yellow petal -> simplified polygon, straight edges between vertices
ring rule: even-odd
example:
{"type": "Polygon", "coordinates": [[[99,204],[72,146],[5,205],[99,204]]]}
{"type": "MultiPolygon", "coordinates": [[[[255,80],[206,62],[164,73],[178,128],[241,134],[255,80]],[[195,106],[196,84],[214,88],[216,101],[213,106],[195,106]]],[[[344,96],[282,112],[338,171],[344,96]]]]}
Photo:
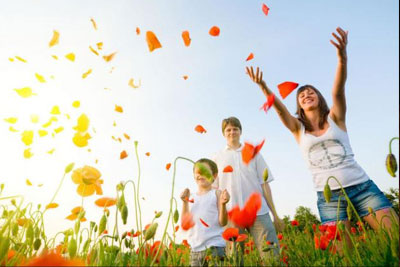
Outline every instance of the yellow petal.
{"type": "Polygon", "coordinates": [[[103,42],[100,42],[95,45],[97,45],[97,49],[100,50],[102,50],[103,44],[103,42]]]}
{"type": "Polygon", "coordinates": [[[36,186],[41,187],[43,186],[43,184],[39,184],[36,186]]]}
{"type": "Polygon", "coordinates": [[[82,78],[85,79],[92,71],[92,69],[89,69],[88,71],[82,74],[82,78]]]}
{"type": "Polygon", "coordinates": [[[14,132],[18,132],[18,130],[11,126],[9,127],[9,131],[14,132]]]}
{"type": "Polygon", "coordinates": [[[27,98],[37,94],[33,93],[31,88],[29,87],[23,87],[25,88],[18,89],[14,89],[18,94],[19,95],[24,98],[27,98]]]}
{"type": "Polygon", "coordinates": [[[9,123],[14,124],[17,122],[18,118],[14,117],[8,117],[10,118],[6,118],[3,120],[9,123]]]}
{"type": "Polygon", "coordinates": [[[89,47],[89,48],[91,51],[92,52],[96,55],[99,56],[99,54],[95,49],[90,46],[89,47]]]}
{"type": "Polygon", "coordinates": [[[53,154],[55,150],[55,148],[52,149],[46,152],[49,154],[53,154]]]}
{"type": "Polygon", "coordinates": [[[84,114],[81,114],[77,121],[77,126],[73,127],[73,129],[80,132],[84,132],[88,130],[89,125],[89,121],[88,117],[84,114]]]}
{"type": "Polygon", "coordinates": [[[64,130],[64,127],[61,126],[55,129],[54,130],[55,133],[59,133],[64,130]]]}
{"type": "Polygon", "coordinates": [[[24,158],[28,159],[32,157],[32,156],[35,154],[31,153],[30,149],[32,148],[28,148],[24,150],[24,158]]]}
{"type": "Polygon", "coordinates": [[[38,133],[40,137],[46,136],[48,133],[46,130],[38,130],[38,133]]]}
{"type": "Polygon", "coordinates": [[[70,119],[70,115],[68,114],[63,114],[67,117],[68,121],[70,119]]]}
{"type": "Polygon", "coordinates": [[[27,146],[31,144],[32,144],[33,140],[34,132],[30,130],[25,130],[22,134],[22,139],[21,139],[23,143],[27,146]]]}
{"type": "Polygon", "coordinates": [[[70,53],[64,56],[69,60],[73,62],[75,61],[75,54],[74,53],[70,53]]]}
{"type": "Polygon", "coordinates": [[[52,57],[56,60],[58,60],[58,57],[56,55],[52,55],[52,57]]]}
{"type": "Polygon", "coordinates": [[[51,110],[50,114],[57,115],[61,114],[58,106],[53,106],[52,110],[51,110]]]}
{"type": "Polygon", "coordinates": [[[80,132],[75,133],[75,134],[73,138],[73,142],[76,146],[81,147],[87,146],[88,144],[88,139],[92,138],[89,136],[91,135],[85,134],[85,135],[80,132]]]}
{"type": "Polygon", "coordinates": [[[123,112],[123,108],[121,106],[115,105],[115,111],[118,112],[122,113],[123,112]]]}
{"type": "Polygon", "coordinates": [[[139,84],[137,85],[138,86],[134,85],[134,80],[135,79],[131,78],[128,83],[128,85],[132,87],[132,88],[136,88],[135,89],[140,87],[141,85],[141,80],[139,80],[139,84]]]}
{"type": "Polygon", "coordinates": [[[38,81],[42,83],[45,83],[46,81],[44,78],[44,77],[37,73],[35,73],[35,75],[38,81]]]}
{"type": "Polygon", "coordinates": [[[59,205],[56,203],[50,203],[46,205],[46,209],[50,209],[57,208],[59,205]]]}
{"type": "Polygon", "coordinates": [[[114,57],[117,52],[113,52],[115,53],[112,53],[108,55],[103,56],[103,59],[107,62],[111,61],[114,57]]]}
{"type": "Polygon", "coordinates": [[[97,25],[93,18],[91,18],[90,21],[91,21],[93,26],[96,31],[97,29],[97,25]]]}
{"type": "Polygon", "coordinates": [[[42,127],[45,128],[49,127],[52,123],[52,122],[51,118],[47,123],[43,124],[42,127]]]}
{"type": "Polygon", "coordinates": [[[30,180],[28,179],[26,179],[26,183],[28,186],[32,186],[32,184],[30,180]]]}
{"type": "Polygon", "coordinates": [[[59,43],[59,32],[55,30],[53,30],[53,34],[52,38],[49,43],[49,47],[51,47],[59,43]]]}
{"type": "Polygon", "coordinates": [[[24,59],[18,56],[15,56],[16,59],[22,62],[26,63],[28,62],[24,59]]]}
{"type": "Polygon", "coordinates": [[[115,127],[117,125],[115,121],[114,120],[113,125],[115,127]]]}
{"type": "Polygon", "coordinates": [[[79,108],[80,106],[80,101],[77,100],[73,102],[72,105],[74,108],[79,108]]]}
{"type": "Polygon", "coordinates": [[[52,116],[50,119],[50,121],[51,121],[54,122],[52,121],[57,122],[58,120],[59,119],[55,116],[52,116]]]}
{"type": "Polygon", "coordinates": [[[12,62],[15,60],[12,58],[8,58],[9,61],[12,62]]]}
{"type": "Polygon", "coordinates": [[[30,117],[32,123],[38,123],[39,119],[39,116],[35,114],[32,114],[30,117]]]}
{"type": "Polygon", "coordinates": [[[80,184],[77,189],[78,194],[83,197],[89,196],[94,194],[95,190],[95,186],[94,185],[90,185],[80,184]]]}

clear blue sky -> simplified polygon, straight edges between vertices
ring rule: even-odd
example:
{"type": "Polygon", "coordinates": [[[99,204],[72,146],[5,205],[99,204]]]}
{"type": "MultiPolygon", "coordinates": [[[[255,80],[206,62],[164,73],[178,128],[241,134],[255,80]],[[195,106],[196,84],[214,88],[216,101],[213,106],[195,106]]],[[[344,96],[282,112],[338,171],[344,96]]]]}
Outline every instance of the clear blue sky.
{"type": "MultiPolygon", "coordinates": [[[[96,166],[104,175],[104,195],[113,196],[115,184],[122,180],[136,178],[137,168],[132,149],[134,140],[138,140],[142,166],[142,185],[144,224],[152,219],[154,209],[167,212],[172,173],[165,170],[165,165],[179,155],[195,159],[210,156],[225,145],[220,126],[222,118],[237,116],[243,123],[242,141],[257,142],[265,138],[266,142],[261,152],[276,178],[271,185],[278,214],[292,216],[299,205],[310,207],[317,214],[315,194],[310,177],[293,137],[284,127],[273,110],[266,114],[258,110],[264,101],[264,96],[245,74],[245,65],[261,66],[267,84],[277,93],[276,85],[287,80],[317,86],[331,104],[330,93],[337,61],[335,48],[328,42],[337,25],[349,31],[347,97],[347,126],[356,159],[383,191],[398,186],[398,178],[392,178],[386,172],[384,164],[390,138],[399,134],[399,28],[399,1],[267,1],[271,13],[266,17],[261,10],[262,1],[181,1],[0,1],[0,63],[2,87],[0,91],[0,113],[3,118],[18,117],[19,121],[14,126],[20,133],[11,133],[6,122],[0,124],[0,159],[4,166],[0,178],[6,185],[6,195],[24,194],[27,202],[46,203],[55,189],[65,166],[70,162],[75,162],[77,167],[88,165],[96,166]],[[26,146],[21,141],[20,132],[26,129],[38,129],[50,117],[49,112],[53,105],[59,105],[61,112],[70,114],[71,120],[61,115],[57,125],[66,129],[53,137],[40,138],[36,135],[31,149],[35,156],[25,160],[22,153],[26,146]],[[91,121],[89,146],[84,148],[75,147],[71,140],[76,119],[82,113],[87,114],[91,121]],[[114,60],[107,63],[89,51],[88,46],[100,41],[104,42],[104,55],[118,50],[114,60]],[[154,31],[163,47],[150,53],[143,34],[148,30],[154,31]],[[13,89],[30,86],[38,95],[27,99],[20,98],[13,89]],[[47,47],[54,29],[60,31],[60,44],[51,48],[47,47]],[[189,30],[192,41],[190,47],[185,47],[181,38],[182,30],[189,30]],[[131,136],[131,140],[120,143],[111,139],[112,135],[119,137],[125,132],[131,136]],[[136,90],[127,85],[130,78],[141,80],[142,86],[136,90]],[[213,25],[220,26],[220,37],[212,37],[207,33],[213,25]],[[198,123],[207,129],[207,134],[201,135],[193,130],[198,123]],[[35,184],[44,183],[43,187],[27,187],[24,182],[27,177],[35,184]],[[63,57],[70,52],[76,53],[76,60],[73,64],[63,57]],[[40,116],[40,124],[32,124],[29,119],[32,113],[40,116]],[[35,79],[34,72],[43,75],[48,82],[41,84],[35,79]],[[25,58],[29,63],[7,60],[17,55],[25,58]],[[128,150],[129,157],[120,161],[119,154],[124,149],[128,150]],[[94,70],[84,81],[80,75],[90,68],[94,70]],[[81,107],[75,110],[70,104],[75,100],[81,100],[81,107]],[[122,114],[114,112],[115,103],[125,108],[122,114]],[[97,32],[93,28],[89,18],[94,18],[98,26],[97,32]],[[254,60],[246,63],[246,59],[250,52],[254,52],[254,60]],[[52,156],[45,152],[52,148],[56,149],[52,156]],[[142,33],[136,36],[135,27],[140,27],[142,33]],[[58,55],[59,60],[52,59],[50,55],[58,55]],[[183,80],[182,75],[189,75],[188,80],[183,80]],[[145,152],[151,152],[150,157],[143,156],[145,152]]],[[[56,201],[61,206],[45,216],[53,232],[72,226],[70,222],[60,219],[68,215],[69,210],[81,202],[75,191],[76,187],[68,176],[56,201]]],[[[189,163],[178,163],[176,197],[186,187],[195,188],[189,163]]],[[[89,220],[98,220],[101,212],[92,204],[97,197],[93,196],[85,200],[89,220]]],[[[295,109],[295,93],[283,100],[292,113],[295,109]]],[[[394,151],[398,156],[398,141],[394,151]]]]}

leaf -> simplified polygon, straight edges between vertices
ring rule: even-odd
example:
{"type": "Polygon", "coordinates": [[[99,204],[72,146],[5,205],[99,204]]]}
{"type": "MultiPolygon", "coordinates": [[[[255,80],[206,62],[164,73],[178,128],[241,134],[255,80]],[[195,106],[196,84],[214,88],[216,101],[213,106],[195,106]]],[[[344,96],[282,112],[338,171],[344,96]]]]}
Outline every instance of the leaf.
{"type": "Polygon", "coordinates": [[[96,45],[98,50],[102,50],[103,44],[103,42],[98,42],[96,45]]]}
{"type": "Polygon", "coordinates": [[[31,153],[30,149],[32,148],[28,148],[24,150],[24,158],[28,159],[32,157],[32,156],[35,154],[31,153]]]}
{"type": "Polygon", "coordinates": [[[18,118],[14,117],[8,117],[10,118],[6,118],[3,120],[9,123],[14,124],[18,121],[18,118]]]}
{"type": "Polygon", "coordinates": [[[49,113],[53,115],[57,115],[61,114],[59,108],[59,106],[53,106],[51,112],[49,113]]]}
{"type": "Polygon", "coordinates": [[[231,165],[229,165],[227,166],[223,169],[224,174],[225,173],[229,173],[233,172],[233,169],[231,165]]]}
{"type": "Polygon", "coordinates": [[[21,139],[23,143],[27,146],[31,145],[33,141],[34,133],[32,130],[26,130],[20,135],[22,135],[22,139],[21,139]]]}
{"type": "Polygon", "coordinates": [[[72,105],[74,108],[79,108],[80,106],[80,101],[77,100],[73,102],[72,105]]]}
{"type": "Polygon", "coordinates": [[[20,96],[24,98],[27,98],[32,96],[37,94],[35,93],[33,93],[31,88],[29,87],[25,87],[18,89],[14,89],[17,93],[20,96]]]}
{"type": "Polygon", "coordinates": [[[203,126],[199,125],[198,124],[195,128],[195,132],[196,130],[197,132],[203,134],[201,133],[206,133],[207,132],[204,128],[203,126]]]}
{"type": "Polygon", "coordinates": [[[69,60],[73,62],[75,61],[75,54],[74,53],[70,53],[64,56],[69,60]]]}
{"type": "Polygon", "coordinates": [[[284,99],[294,90],[297,88],[299,84],[294,82],[287,81],[278,85],[278,87],[281,97],[284,99]]]}
{"type": "Polygon", "coordinates": [[[22,62],[26,63],[28,62],[24,59],[18,56],[15,56],[16,59],[22,62]]]}
{"type": "Polygon", "coordinates": [[[39,82],[44,83],[47,81],[45,80],[44,77],[37,73],[35,73],[35,76],[39,82]]]}
{"type": "Polygon", "coordinates": [[[162,47],[161,43],[160,43],[155,34],[151,31],[147,31],[146,34],[146,39],[148,46],[150,52],[154,51],[154,50],[162,47]]]}
{"type": "Polygon", "coordinates": [[[136,27],[136,34],[139,35],[140,35],[140,28],[138,27],[136,27]]]}
{"type": "Polygon", "coordinates": [[[60,35],[58,31],[57,30],[53,30],[53,34],[52,38],[49,43],[49,47],[51,47],[59,43],[59,35],[60,35]]]}
{"type": "Polygon", "coordinates": [[[32,186],[32,184],[30,180],[28,179],[26,179],[25,183],[26,181],[26,185],[31,186],[32,186]]]}
{"type": "Polygon", "coordinates": [[[137,85],[138,86],[134,85],[134,80],[135,79],[131,78],[128,83],[128,85],[135,89],[140,87],[141,85],[141,80],[139,80],[139,84],[137,85]]]}
{"type": "Polygon", "coordinates": [[[219,36],[220,32],[220,31],[219,27],[215,26],[214,26],[210,28],[209,33],[210,35],[215,37],[219,36]]]}
{"type": "Polygon", "coordinates": [[[260,109],[261,111],[261,109],[265,111],[266,112],[271,108],[275,101],[275,96],[274,94],[270,94],[269,96],[268,94],[267,100],[260,109]]]}
{"type": "Polygon", "coordinates": [[[252,53],[250,53],[246,60],[247,61],[252,60],[254,58],[254,54],[252,53]]]}
{"type": "Polygon", "coordinates": [[[92,71],[92,69],[89,69],[89,70],[82,74],[82,78],[85,79],[92,71]]]}
{"type": "Polygon", "coordinates": [[[182,38],[186,47],[189,47],[191,42],[191,37],[190,39],[189,32],[187,31],[183,31],[182,34],[182,38]]]}
{"type": "Polygon", "coordinates": [[[99,54],[95,49],[90,46],[89,47],[89,48],[91,51],[92,52],[96,55],[99,56],[99,54]]]}
{"type": "Polygon", "coordinates": [[[107,62],[111,61],[113,59],[117,52],[113,52],[115,53],[112,53],[108,55],[103,56],[103,59],[107,62]]]}
{"type": "Polygon", "coordinates": [[[262,6],[262,10],[265,15],[267,16],[268,15],[270,8],[269,10],[269,6],[268,8],[264,3],[262,6]]]}
{"type": "Polygon", "coordinates": [[[94,29],[97,30],[97,25],[94,19],[92,17],[90,20],[92,23],[94,29]]]}
{"type": "Polygon", "coordinates": [[[120,159],[123,159],[127,157],[128,155],[126,151],[124,149],[120,154],[120,159]]]}
{"type": "Polygon", "coordinates": [[[118,112],[122,113],[123,112],[123,108],[121,106],[115,105],[115,111],[118,112]]]}

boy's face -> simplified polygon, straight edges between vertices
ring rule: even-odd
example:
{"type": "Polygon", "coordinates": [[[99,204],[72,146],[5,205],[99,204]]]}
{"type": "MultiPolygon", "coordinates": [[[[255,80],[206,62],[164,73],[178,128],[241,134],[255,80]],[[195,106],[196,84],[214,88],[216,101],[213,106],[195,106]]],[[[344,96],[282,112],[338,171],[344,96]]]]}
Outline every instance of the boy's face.
{"type": "Polygon", "coordinates": [[[241,131],[239,127],[234,126],[230,124],[228,124],[224,130],[224,136],[226,139],[228,143],[236,143],[240,142],[241,131]]]}
{"type": "MultiPolygon", "coordinates": [[[[200,174],[200,169],[196,167],[195,166],[194,173],[194,178],[197,185],[201,187],[207,187],[211,186],[214,180],[216,175],[215,174],[212,181],[208,179],[204,176],[200,174]]],[[[202,163],[202,165],[208,169],[211,174],[213,172],[207,163],[202,163]]]]}

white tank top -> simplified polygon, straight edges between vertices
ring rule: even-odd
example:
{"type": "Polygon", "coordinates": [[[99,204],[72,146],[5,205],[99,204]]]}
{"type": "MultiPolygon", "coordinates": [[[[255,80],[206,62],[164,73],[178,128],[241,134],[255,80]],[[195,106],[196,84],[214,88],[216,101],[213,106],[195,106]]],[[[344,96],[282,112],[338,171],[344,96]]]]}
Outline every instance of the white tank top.
{"type": "Polygon", "coordinates": [[[225,247],[226,243],[222,237],[223,227],[220,226],[218,217],[218,211],[216,193],[216,189],[211,189],[210,191],[203,195],[194,194],[193,198],[194,202],[191,208],[191,212],[193,215],[194,227],[189,230],[188,240],[193,252],[203,251],[212,246],[225,247]],[[210,227],[207,227],[199,220],[202,219],[210,227]]]}
{"type": "MultiPolygon", "coordinates": [[[[365,172],[354,159],[354,154],[351,148],[347,132],[346,132],[339,128],[333,120],[328,116],[329,127],[324,134],[318,137],[311,134],[305,133],[305,127],[301,122],[301,132],[299,145],[304,158],[313,177],[314,189],[317,191],[323,191],[326,181],[330,176],[334,176],[339,180],[343,187],[346,187],[362,183],[369,180],[368,176],[365,172]]],[[[329,184],[332,190],[340,188],[339,184],[333,179],[330,179],[329,184]]]]}

